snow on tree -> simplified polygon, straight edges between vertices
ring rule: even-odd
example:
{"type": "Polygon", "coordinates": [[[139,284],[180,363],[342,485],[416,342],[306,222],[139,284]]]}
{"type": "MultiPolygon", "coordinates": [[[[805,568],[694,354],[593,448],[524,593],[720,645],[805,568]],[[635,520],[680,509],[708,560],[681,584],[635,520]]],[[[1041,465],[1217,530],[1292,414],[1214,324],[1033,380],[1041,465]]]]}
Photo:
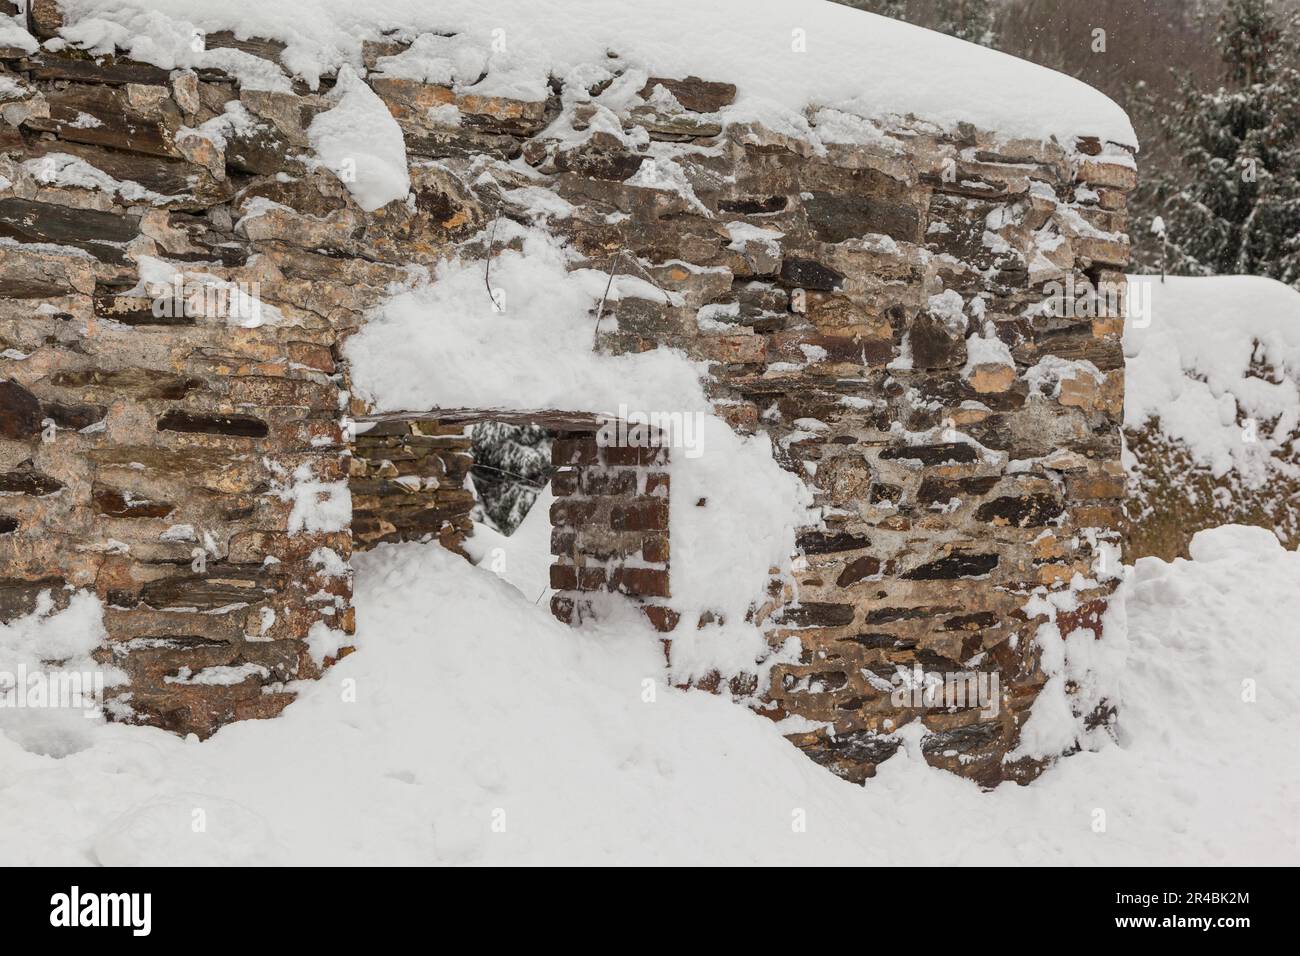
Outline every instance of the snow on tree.
{"type": "Polygon", "coordinates": [[[1167,223],[1169,272],[1194,275],[1253,274],[1271,277],[1300,288],[1300,70],[1296,69],[1298,18],[1280,13],[1270,0],[1228,0],[1222,12],[1216,42],[1225,67],[1225,85],[1207,93],[1184,80],[1178,102],[1167,105],[1160,125],[1181,168],[1154,177],[1150,205],[1167,223]]]}
{"type": "Polygon", "coordinates": [[[845,5],[895,19],[911,22],[982,46],[991,47],[995,44],[995,19],[997,12],[996,0],[927,0],[923,2],[904,0],[835,0],[845,5]]]}
{"type": "Polygon", "coordinates": [[[996,12],[994,0],[938,0],[935,4],[937,18],[936,29],[949,35],[987,47],[994,47],[994,23],[996,12]]]}
{"type": "Polygon", "coordinates": [[[528,513],[540,492],[551,479],[551,435],[544,429],[534,425],[520,426],[497,422],[488,422],[473,427],[473,451],[475,462],[471,474],[481,505],[482,516],[504,534],[511,534],[528,513]]]}

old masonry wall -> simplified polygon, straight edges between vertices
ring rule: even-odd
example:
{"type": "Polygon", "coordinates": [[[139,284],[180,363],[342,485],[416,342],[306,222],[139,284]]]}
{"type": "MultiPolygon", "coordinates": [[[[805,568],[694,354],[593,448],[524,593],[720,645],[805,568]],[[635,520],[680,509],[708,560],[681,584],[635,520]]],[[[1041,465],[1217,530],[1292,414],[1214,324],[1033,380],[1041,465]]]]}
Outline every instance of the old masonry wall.
{"type": "MultiPolygon", "coordinates": [[[[411,450],[457,439],[397,424],[357,434],[353,461],[339,420],[372,412],[351,395],[339,343],[419,265],[488,254],[485,230],[497,216],[528,218],[519,196],[544,189],[573,209],[548,225],[590,267],[608,271],[614,255],[632,257],[672,301],[630,297],[612,305],[599,345],[610,353],[672,347],[709,364],[711,399],[736,430],[770,432],[783,465],[809,484],[819,512],[799,538],[791,575],[756,597],[752,615],[776,647],[796,636],[803,656],[743,694],[765,714],[806,718],[794,742],[842,777],[861,781],[899,745],[891,731],[922,720],[927,760],[987,784],[1034,776],[1044,755],[1014,756],[1031,706],[1057,665],[1045,642],[1084,630],[1098,640],[1115,582],[1107,554],[1118,538],[1123,364],[1117,303],[1098,309],[1086,289],[1122,289],[1126,197],[1137,176],[1130,151],[1081,131],[1073,142],[1015,141],[966,126],[944,131],[909,118],[882,124],[811,108],[803,135],[727,120],[737,90],[720,78],[646,77],[640,94],[610,107],[592,90],[553,88],[536,101],[486,97],[382,74],[382,59],[406,48],[400,41],[366,44],[367,81],[403,128],[412,197],[366,214],[332,173],[308,161],[306,127],[329,103],[321,92],[247,90],[221,71],[166,71],[120,58],[0,49],[0,484],[0,610],[21,614],[41,589],[93,588],[107,605],[105,657],[124,667],[121,716],[207,734],[226,720],[276,713],[288,679],[314,676],[349,645],[349,547],[419,531],[457,545],[463,501],[447,501],[447,520],[394,507],[392,480],[447,466],[442,456],[411,450]],[[899,706],[891,694],[896,673],[997,672],[998,708],[899,706]],[[177,276],[193,288],[250,288],[273,320],[258,325],[205,296],[160,318],[147,276],[177,276]],[[103,171],[111,185],[59,175],[75,162],[103,171]],[[633,179],[649,158],[673,173],[633,179]]],[[[559,479],[557,509],[576,513],[583,490],[635,481],[638,505],[598,534],[637,536],[636,574],[618,577],[652,603],[666,638],[698,623],[673,612],[655,462],[611,462],[576,440],[559,479]]],[[[573,599],[584,587],[561,556],[579,523],[557,519],[557,582],[573,599]]],[[[280,44],[213,34],[206,41],[279,62],[280,44]]],[[[1072,706],[1093,723],[1105,721],[1110,704],[1070,685],[1072,706]]]]}

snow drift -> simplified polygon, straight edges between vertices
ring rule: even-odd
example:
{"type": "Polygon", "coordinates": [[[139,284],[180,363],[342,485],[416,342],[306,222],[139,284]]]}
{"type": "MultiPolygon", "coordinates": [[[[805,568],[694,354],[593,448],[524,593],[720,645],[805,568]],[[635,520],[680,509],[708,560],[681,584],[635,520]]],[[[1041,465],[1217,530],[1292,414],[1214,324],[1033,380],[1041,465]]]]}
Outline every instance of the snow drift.
{"type": "Polygon", "coordinates": [[[273,721],[234,723],[201,745],[158,730],[88,722],[76,749],[60,759],[30,750],[0,722],[0,862],[12,864],[488,863],[1051,864],[1295,864],[1300,861],[1300,763],[1293,744],[1300,729],[1300,691],[1290,679],[1298,652],[1293,622],[1300,614],[1300,558],[1257,529],[1226,527],[1197,535],[1193,561],[1142,559],[1127,582],[1131,645],[1122,671],[1121,744],[1074,756],[1028,787],[1004,786],[991,793],[925,764],[912,737],[863,789],[829,775],[784,741],[768,721],[715,696],[666,688],[657,637],[631,618],[590,633],[569,631],[505,582],[435,545],[385,546],[358,561],[359,648],[273,721]]]}

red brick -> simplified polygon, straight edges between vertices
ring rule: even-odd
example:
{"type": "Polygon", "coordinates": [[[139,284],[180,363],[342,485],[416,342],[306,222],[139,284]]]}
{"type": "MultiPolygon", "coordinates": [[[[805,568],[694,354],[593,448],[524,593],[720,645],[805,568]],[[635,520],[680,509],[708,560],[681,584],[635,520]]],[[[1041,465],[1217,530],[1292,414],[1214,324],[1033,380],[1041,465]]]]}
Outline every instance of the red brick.
{"type": "Polygon", "coordinates": [[[550,554],[555,555],[568,555],[572,553],[576,539],[576,534],[572,531],[552,527],[550,539],[550,554]]]}
{"type": "Polygon", "coordinates": [[[550,568],[550,587],[556,590],[577,590],[577,569],[570,565],[554,564],[550,568]]]}
{"type": "Polygon", "coordinates": [[[606,573],[604,567],[585,567],[578,570],[578,590],[586,591],[603,590],[606,583],[606,573]]]}
{"type": "Polygon", "coordinates": [[[629,497],[636,496],[637,476],[635,472],[630,470],[613,471],[595,468],[586,468],[581,473],[581,486],[583,494],[590,496],[606,496],[629,497]]]}
{"type": "Polygon", "coordinates": [[[659,605],[642,605],[641,611],[650,622],[657,632],[664,633],[672,632],[680,621],[680,615],[670,607],[659,605]]]}
{"type": "Polygon", "coordinates": [[[669,518],[668,502],[660,497],[653,499],[643,499],[624,505],[617,505],[611,510],[610,528],[616,531],[644,531],[667,530],[669,518]]]}
{"type": "Polygon", "coordinates": [[[604,464],[618,466],[651,465],[662,465],[667,463],[669,459],[669,452],[667,448],[660,448],[641,446],[608,446],[600,449],[601,459],[604,464]]]}
{"type": "Polygon", "coordinates": [[[551,598],[551,607],[552,615],[562,622],[568,624],[572,624],[574,611],[574,601],[570,598],[564,595],[556,594],[551,598]]]}
{"type": "Polygon", "coordinates": [[[595,514],[596,506],[594,502],[583,500],[566,499],[553,502],[550,511],[550,519],[553,527],[578,526],[589,520],[595,514]]]}
{"type": "Polygon", "coordinates": [[[646,536],[643,542],[641,553],[642,559],[647,562],[656,563],[665,563],[669,560],[670,548],[667,534],[652,534],[646,536]]]}
{"type": "Polygon", "coordinates": [[[670,597],[669,574],[667,570],[635,568],[619,568],[614,572],[613,583],[614,590],[629,594],[647,597],[670,597]]]}
{"type": "Polygon", "coordinates": [[[577,493],[579,484],[579,474],[577,470],[571,467],[565,467],[555,472],[552,477],[551,486],[554,497],[566,497],[577,493]]]}
{"type": "Polygon", "coordinates": [[[594,436],[583,436],[556,439],[552,446],[552,463],[557,466],[580,464],[595,464],[598,460],[598,449],[594,436]]]}

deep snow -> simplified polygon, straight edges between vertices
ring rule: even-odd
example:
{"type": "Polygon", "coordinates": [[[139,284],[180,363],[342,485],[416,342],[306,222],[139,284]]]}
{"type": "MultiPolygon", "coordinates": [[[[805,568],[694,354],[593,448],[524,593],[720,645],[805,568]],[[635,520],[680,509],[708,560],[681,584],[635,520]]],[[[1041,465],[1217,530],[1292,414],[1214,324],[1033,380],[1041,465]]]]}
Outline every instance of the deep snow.
{"type": "Polygon", "coordinates": [[[357,559],[358,650],[314,684],[278,720],[231,725],[203,744],[157,730],[75,719],[54,730],[67,757],[41,756],[0,732],[0,861],[7,863],[733,863],[878,864],[1300,863],[1300,691],[1294,682],[1300,602],[1300,557],[1260,529],[1229,527],[1198,534],[1191,561],[1140,560],[1126,581],[1131,641],[1122,667],[1121,744],[1067,758],[1028,788],[1005,785],[992,793],[921,763],[913,740],[862,789],[838,780],[787,745],[770,722],[720,698],[666,688],[657,637],[630,618],[587,633],[568,630],[506,581],[433,545],[386,546],[357,559]],[[1245,680],[1256,681],[1256,703],[1242,701],[1245,680]],[[205,811],[206,832],[194,832],[195,810],[205,811]],[[1094,832],[1098,809],[1105,812],[1105,832],[1094,832]]]}

